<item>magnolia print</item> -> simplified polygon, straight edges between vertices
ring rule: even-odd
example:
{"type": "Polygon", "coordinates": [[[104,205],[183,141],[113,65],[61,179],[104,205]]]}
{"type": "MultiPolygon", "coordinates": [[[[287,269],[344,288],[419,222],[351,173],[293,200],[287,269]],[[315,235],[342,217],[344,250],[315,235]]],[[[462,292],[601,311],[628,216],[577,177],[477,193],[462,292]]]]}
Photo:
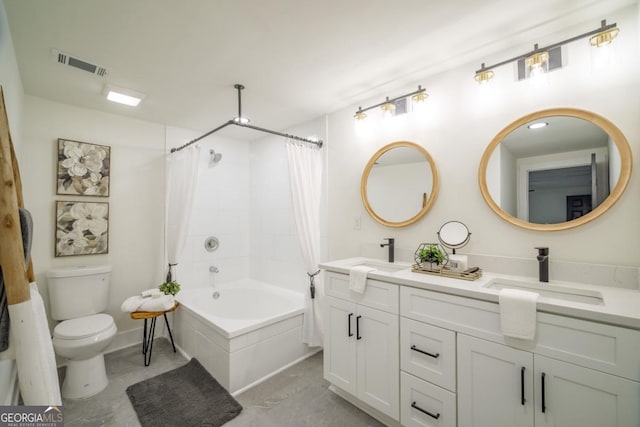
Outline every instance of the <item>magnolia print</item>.
{"type": "Polygon", "coordinates": [[[78,255],[103,254],[108,253],[108,203],[58,201],[56,212],[56,242],[55,257],[78,255]]]}
{"type": "Polygon", "coordinates": [[[101,196],[105,197],[109,196],[110,163],[110,147],[88,143],[59,139],[58,146],[57,194],[68,195],[101,196]]]}

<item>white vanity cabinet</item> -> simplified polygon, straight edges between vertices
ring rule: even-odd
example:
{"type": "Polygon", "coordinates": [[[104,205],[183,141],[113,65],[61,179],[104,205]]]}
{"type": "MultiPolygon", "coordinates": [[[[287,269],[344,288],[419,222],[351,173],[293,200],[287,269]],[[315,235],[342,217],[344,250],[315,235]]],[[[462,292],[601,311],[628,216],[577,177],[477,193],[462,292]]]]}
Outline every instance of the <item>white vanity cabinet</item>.
{"type": "Polygon", "coordinates": [[[446,287],[428,284],[431,289],[424,289],[421,281],[414,286],[406,274],[369,280],[363,295],[348,290],[349,275],[339,272],[325,271],[325,303],[324,377],[334,385],[337,393],[389,425],[432,427],[501,427],[640,427],[640,330],[616,325],[616,314],[612,312],[610,323],[568,316],[562,307],[552,313],[541,311],[537,312],[535,340],[521,340],[506,337],[501,333],[499,304],[468,292],[464,296],[448,293],[446,287]]]}
{"type": "Polygon", "coordinates": [[[324,375],[325,379],[363,402],[395,420],[399,420],[399,363],[398,348],[399,344],[398,329],[398,285],[372,280],[368,281],[364,294],[359,294],[348,290],[348,275],[328,272],[326,276],[325,285],[326,292],[325,309],[324,375]]]}
{"type": "Polygon", "coordinates": [[[488,341],[458,334],[458,418],[461,426],[503,426],[608,427],[638,426],[640,421],[638,414],[638,400],[640,396],[640,384],[630,380],[488,341]]]}
{"type": "MultiPolygon", "coordinates": [[[[536,338],[532,341],[505,338],[500,332],[499,308],[498,304],[403,286],[401,290],[401,316],[456,332],[458,426],[500,426],[609,427],[640,426],[640,331],[546,313],[538,313],[536,338]]],[[[402,400],[401,406],[403,412],[412,402],[402,400]]]]}

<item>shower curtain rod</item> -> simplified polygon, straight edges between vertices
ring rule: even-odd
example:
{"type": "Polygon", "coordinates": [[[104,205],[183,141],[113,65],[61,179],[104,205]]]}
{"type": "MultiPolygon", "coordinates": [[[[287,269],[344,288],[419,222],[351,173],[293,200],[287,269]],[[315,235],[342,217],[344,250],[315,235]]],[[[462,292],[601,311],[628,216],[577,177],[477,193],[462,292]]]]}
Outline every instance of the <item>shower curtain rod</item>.
{"type": "Polygon", "coordinates": [[[323,145],[323,140],[313,140],[264,128],[240,122],[243,117],[241,113],[241,92],[244,88],[244,86],[240,84],[235,84],[234,87],[238,92],[238,117],[228,121],[214,129],[178,147],[173,148],[169,151],[172,153],[179,151],[191,145],[212,134],[221,130],[230,125],[233,125],[251,129],[299,141],[316,145],[321,149],[323,145]]]}

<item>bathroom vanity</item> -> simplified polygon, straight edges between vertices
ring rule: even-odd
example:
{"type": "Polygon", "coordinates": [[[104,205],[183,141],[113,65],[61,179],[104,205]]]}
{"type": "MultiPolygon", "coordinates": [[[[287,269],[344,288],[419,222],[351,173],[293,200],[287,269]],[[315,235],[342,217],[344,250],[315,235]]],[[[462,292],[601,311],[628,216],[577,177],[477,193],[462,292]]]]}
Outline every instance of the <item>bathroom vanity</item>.
{"type": "Polygon", "coordinates": [[[623,427],[640,425],[640,291],[569,283],[538,284],[532,279],[487,273],[472,282],[411,272],[410,264],[391,264],[361,257],[320,264],[325,271],[325,329],[324,374],[335,392],[388,425],[420,426],[504,426],[623,427]],[[506,337],[501,333],[498,293],[504,287],[523,288],[538,292],[536,335],[532,341],[506,337]],[[349,269],[357,264],[377,268],[368,274],[365,292],[361,294],[349,291],[349,269]]]}

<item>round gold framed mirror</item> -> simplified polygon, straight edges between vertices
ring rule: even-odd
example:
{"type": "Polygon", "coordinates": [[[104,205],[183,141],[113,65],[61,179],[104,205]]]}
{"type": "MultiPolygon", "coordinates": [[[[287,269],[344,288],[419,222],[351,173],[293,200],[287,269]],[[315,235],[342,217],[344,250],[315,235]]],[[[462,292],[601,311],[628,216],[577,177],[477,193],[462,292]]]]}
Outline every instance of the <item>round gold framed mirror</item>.
{"type": "Polygon", "coordinates": [[[429,153],[420,145],[406,141],[399,141],[387,145],[378,150],[370,159],[363,172],[361,182],[361,195],[366,210],[377,222],[390,227],[403,227],[414,223],[424,216],[429,210],[437,197],[439,186],[439,178],[436,165],[429,153]]]}
{"type": "Polygon", "coordinates": [[[481,159],[478,176],[482,196],[493,211],[506,221],[522,228],[539,231],[556,231],[570,229],[591,221],[605,213],[622,195],[629,181],[632,168],[632,156],[630,147],[623,133],[610,121],[592,112],[569,108],[557,108],[534,112],[511,123],[497,134],[487,147],[481,159]]]}

